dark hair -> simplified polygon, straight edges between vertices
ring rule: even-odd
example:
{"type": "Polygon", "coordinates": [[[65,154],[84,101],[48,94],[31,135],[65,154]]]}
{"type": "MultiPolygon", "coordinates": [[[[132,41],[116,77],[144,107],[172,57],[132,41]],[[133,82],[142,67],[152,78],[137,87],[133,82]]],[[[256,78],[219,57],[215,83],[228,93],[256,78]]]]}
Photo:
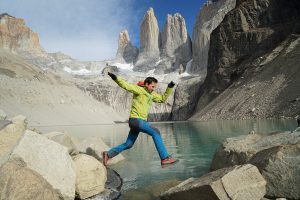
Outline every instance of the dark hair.
{"type": "Polygon", "coordinates": [[[144,84],[147,84],[145,83],[150,84],[153,82],[156,83],[158,82],[156,78],[152,77],[148,77],[144,80],[144,84]]]}

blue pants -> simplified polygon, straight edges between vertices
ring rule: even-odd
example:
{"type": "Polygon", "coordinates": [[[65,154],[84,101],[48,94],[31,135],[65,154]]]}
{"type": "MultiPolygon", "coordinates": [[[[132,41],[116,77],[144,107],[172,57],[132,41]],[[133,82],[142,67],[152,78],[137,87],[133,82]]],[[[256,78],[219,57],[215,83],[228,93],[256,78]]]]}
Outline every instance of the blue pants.
{"type": "Polygon", "coordinates": [[[130,118],[129,121],[129,125],[130,129],[126,142],[113,148],[108,151],[108,157],[111,158],[117,155],[123,151],[132,147],[137,138],[139,134],[139,132],[143,132],[148,134],[148,135],[152,136],[154,142],[157,150],[161,159],[166,159],[169,155],[163,143],[159,130],[151,126],[148,122],[138,118],[130,118]]]}

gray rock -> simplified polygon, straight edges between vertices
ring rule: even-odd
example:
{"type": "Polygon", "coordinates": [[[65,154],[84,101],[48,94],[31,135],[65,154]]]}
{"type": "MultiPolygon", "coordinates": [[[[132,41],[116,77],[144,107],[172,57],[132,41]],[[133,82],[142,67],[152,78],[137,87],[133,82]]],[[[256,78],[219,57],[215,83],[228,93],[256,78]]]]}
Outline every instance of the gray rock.
{"type": "Polygon", "coordinates": [[[83,154],[79,154],[74,157],[73,158],[75,166],[76,172],[76,196],[77,194],[80,199],[85,199],[89,197],[91,197],[100,193],[104,191],[105,183],[107,179],[107,172],[105,167],[97,160],[93,157],[88,155],[83,154]]]}
{"type": "Polygon", "coordinates": [[[131,43],[129,35],[127,30],[124,30],[120,32],[119,37],[118,48],[116,57],[116,61],[123,63],[133,63],[135,60],[138,54],[138,48],[133,46],[131,43]]]}
{"type": "MultiPolygon", "coordinates": [[[[105,184],[105,190],[99,194],[96,195],[88,198],[85,199],[87,200],[121,200],[122,198],[121,193],[121,189],[123,181],[119,174],[115,171],[109,168],[107,168],[107,180],[105,184]]],[[[76,200],[78,200],[81,198],[76,197],[76,200]]]]}
{"type": "Polygon", "coordinates": [[[106,67],[102,70],[102,75],[107,75],[109,71],[111,73],[117,74],[119,71],[118,67],[107,64],[106,63],[106,67]]]}
{"type": "Polygon", "coordinates": [[[10,155],[12,150],[14,147],[18,142],[26,129],[27,125],[26,117],[20,115],[13,118],[9,121],[4,124],[6,124],[0,131],[0,166],[4,163],[6,162],[10,155]]]}
{"type": "Polygon", "coordinates": [[[21,123],[17,124],[9,124],[0,134],[1,141],[5,138],[4,146],[1,145],[0,165],[5,175],[0,174],[0,177],[4,177],[3,182],[0,184],[5,186],[0,188],[3,199],[10,199],[6,195],[13,194],[17,194],[18,198],[12,197],[11,199],[28,199],[33,196],[36,195],[33,199],[45,196],[45,199],[65,199],[70,200],[75,198],[75,174],[72,160],[68,153],[66,148],[38,134],[28,130],[24,132],[24,124],[21,123]],[[29,181],[29,182],[23,182],[23,185],[18,184],[18,179],[15,174],[15,170],[21,173],[25,173],[19,177],[29,181]],[[35,187],[33,183],[46,187],[35,187]],[[12,180],[14,184],[10,185],[8,180],[12,180]],[[34,182],[30,182],[31,178],[34,182]]]}
{"type": "Polygon", "coordinates": [[[120,191],[113,189],[105,189],[102,193],[86,199],[87,200],[121,200],[121,195],[120,191]]]}
{"type": "Polygon", "coordinates": [[[134,71],[148,71],[146,70],[154,69],[156,63],[159,59],[160,52],[159,47],[159,32],[158,23],[156,17],[155,17],[153,8],[149,8],[149,9],[144,16],[141,26],[140,31],[141,29],[140,36],[140,46],[139,53],[137,59],[135,63],[134,71]]]}
{"type": "Polygon", "coordinates": [[[188,69],[188,73],[195,74],[201,74],[204,78],[206,75],[208,58],[208,54],[210,45],[210,36],[213,30],[221,23],[224,18],[226,14],[234,8],[236,4],[236,0],[220,0],[208,5],[204,5],[200,11],[196,19],[196,23],[193,30],[193,36],[192,40],[193,46],[193,61],[190,69],[188,69]]]}
{"type": "Polygon", "coordinates": [[[107,180],[105,184],[106,189],[107,188],[114,189],[118,191],[120,191],[123,184],[123,180],[121,176],[114,170],[110,168],[107,168],[107,180]]]}
{"type": "Polygon", "coordinates": [[[26,200],[38,199],[49,200],[60,200],[62,199],[61,195],[53,189],[52,185],[51,185],[43,178],[39,174],[17,162],[13,161],[8,161],[0,167],[0,193],[1,199],[10,200],[21,200],[19,199],[26,200]]]}
{"type": "Polygon", "coordinates": [[[70,155],[74,155],[78,154],[78,151],[76,147],[76,142],[77,144],[78,140],[69,134],[68,133],[54,132],[49,132],[51,133],[47,133],[43,135],[47,137],[47,138],[52,140],[66,147],[67,148],[70,155]]]}
{"type": "Polygon", "coordinates": [[[273,198],[284,197],[288,199],[300,199],[300,189],[299,191],[300,184],[300,180],[299,176],[300,172],[299,165],[300,167],[300,142],[296,144],[291,144],[278,146],[263,150],[253,156],[249,163],[256,165],[267,182],[267,192],[266,196],[273,198]]]}
{"type": "Polygon", "coordinates": [[[200,77],[196,77],[190,79],[181,81],[176,88],[174,96],[174,103],[172,107],[172,120],[186,120],[191,116],[197,105],[199,94],[198,92],[200,87],[203,82],[200,77]]]}
{"type": "Polygon", "coordinates": [[[267,182],[267,196],[273,198],[284,197],[292,199],[299,199],[300,195],[299,191],[300,181],[297,174],[300,173],[299,169],[300,159],[299,153],[300,139],[300,132],[285,132],[281,133],[275,133],[265,136],[255,134],[251,134],[234,138],[230,138],[226,139],[214,155],[211,168],[213,170],[219,169],[221,168],[239,164],[251,163],[257,167],[267,182]]]}
{"type": "Polygon", "coordinates": [[[0,130],[4,128],[8,125],[12,123],[11,121],[7,120],[0,120],[0,130]]]}
{"type": "Polygon", "coordinates": [[[232,138],[227,138],[220,146],[216,151],[213,157],[211,168],[212,171],[218,169],[235,165],[245,164],[249,162],[252,157],[259,152],[274,147],[283,145],[294,144],[300,143],[300,132],[296,132],[292,133],[288,132],[281,133],[275,133],[265,136],[257,134],[250,134],[232,138]]]}
{"type": "Polygon", "coordinates": [[[222,200],[228,200],[232,199],[241,200],[258,200],[262,199],[266,192],[266,182],[255,166],[248,164],[247,165],[237,166],[232,167],[228,168],[223,168],[205,175],[199,178],[190,178],[176,186],[161,194],[161,199],[166,200],[183,200],[181,199],[190,200],[199,199],[222,200]]]}

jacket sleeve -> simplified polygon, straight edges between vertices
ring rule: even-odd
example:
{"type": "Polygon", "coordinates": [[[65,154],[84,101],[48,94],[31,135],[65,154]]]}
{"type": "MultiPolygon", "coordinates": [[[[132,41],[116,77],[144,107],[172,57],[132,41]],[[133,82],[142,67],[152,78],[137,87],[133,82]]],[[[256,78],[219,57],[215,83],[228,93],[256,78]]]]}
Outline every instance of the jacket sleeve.
{"type": "Polygon", "coordinates": [[[167,99],[171,92],[172,92],[173,88],[169,88],[169,86],[164,93],[163,95],[159,95],[158,93],[154,92],[152,93],[153,97],[153,102],[160,103],[164,103],[167,99]]]}
{"type": "Polygon", "coordinates": [[[129,92],[136,94],[143,94],[143,88],[137,85],[128,83],[120,78],[118,75],[117,78],[115,81],[120,87],[128,91],[129,92]]]}

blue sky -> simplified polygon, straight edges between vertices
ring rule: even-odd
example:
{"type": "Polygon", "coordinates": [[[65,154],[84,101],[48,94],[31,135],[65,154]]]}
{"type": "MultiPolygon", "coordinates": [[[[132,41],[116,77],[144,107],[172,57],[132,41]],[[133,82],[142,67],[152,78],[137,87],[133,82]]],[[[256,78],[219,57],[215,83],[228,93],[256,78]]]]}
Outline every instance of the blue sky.
{"type": "Polygon", "coordinates": [[[39,35],[41,45],[49,52],[53,52],[60,51],[80,60],[101,60],[114,58],[116,53],[119,33],[122,29],[127,29],[134,45],[139,45],[140,25],[144,15],[149,7],[153,7],[161,31],[165,22],[167,14],[174,14],[178,11],[185,18],[188,31],[191,37],[196,17],[205,0],[193,0],[189,1],[179,0],[0,0],[0,14],[5,12],[18,18],[23,18],[28,26],[39,35]]]}

